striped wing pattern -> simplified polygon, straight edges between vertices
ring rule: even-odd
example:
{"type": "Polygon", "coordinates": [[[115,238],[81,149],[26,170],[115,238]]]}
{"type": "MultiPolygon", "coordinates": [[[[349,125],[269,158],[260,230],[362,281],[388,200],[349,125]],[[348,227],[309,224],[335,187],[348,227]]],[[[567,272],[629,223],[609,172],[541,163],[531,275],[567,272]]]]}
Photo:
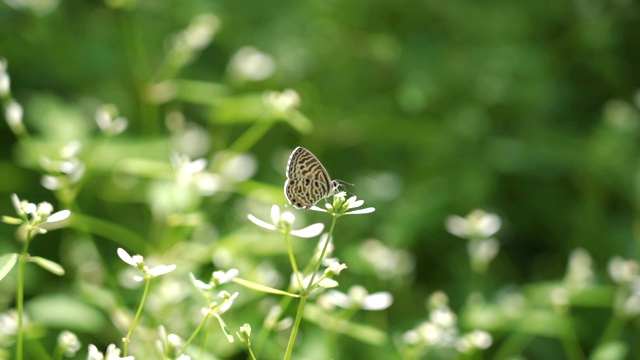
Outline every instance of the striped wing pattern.
{"type": "Polygon", "coordinates": [[[290,203],[294,206],[298,208],[308,209],[320,200],[329,197],[337,191],[338,181],[332,181],[327,171],[316,157],[308,150],[302,147],[297,147],[292,153],[289,159],[286,170],[287,179],[284,186],[285,195],[290,203]]]}

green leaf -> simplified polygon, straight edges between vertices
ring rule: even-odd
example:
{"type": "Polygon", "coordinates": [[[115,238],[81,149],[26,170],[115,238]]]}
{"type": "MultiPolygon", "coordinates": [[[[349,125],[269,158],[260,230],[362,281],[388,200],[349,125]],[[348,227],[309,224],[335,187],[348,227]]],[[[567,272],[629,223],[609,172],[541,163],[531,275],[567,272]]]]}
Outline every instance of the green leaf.
{"type": "Polygon", "coordinates": [[[224,334],[229,342],[229,343],[233,343],[234,342],[234,338],[233,335],[228,327],[224,321],[218,314],[214,314],[215,316],[218,320],[222,330],[224,334]]]}
{"type": "Polygon", "coordinates": [[[16,253],[11,253],[0,256],[0,280],[2,280],[11,270],[14,266],[17,261],[19,255],[16,253]]]}
{"type": "Polygon", "coordinates": [[[389,342],[389,338],[387,332],[370,325],[356,323],[327,312],[318,306],[308,303],[303,314],[304,318],[325,328],[328,328],[332,331],[346,335],[367,344],[381,346],[389,342]]]}
{"type": "Polygon", "coordinates": [[[51,328],[68,329],[68,330],[84,332],[98,332],[105,328],[108,322],[103,315],[109,311],[104,312],[87,303],[84,298],[77,298],[69,294],[63,292],[61,293],[51,294],[38,296],[27,302],[25,306],[30,316],[38,320],[38,324],[51,328]]]}
{"type": "Polygon", "coordinates": [[[99,235],[111,240],[115,243],[127,248],[129,250],[136,253],[140,253],[144,251],[145,247],[145,239],[134,232],[113,222],[103,220],[99,218],[83,215],[74,214],[74,220],[70,225],[70,227],[83,231],[87,231],[93,234],[99,235]]]}
{"type": "Polygon", "coordinates": [[[239,278],[234,278],[232,281],[238,284],[257,291],[274,294],[295,297],[299,297],[298,295],[294,294],[281,290],[270,287],[239,278]]]}
{"type": "Polygon", "coordinates": [[[50,260],[40,257],[36,256],[32,256],[34,257],[30,257],[29,261],[35,263],[44,269],[56,275],[62,276],[65,272],[62,266],[50,260]]]}
{"type": "Polygon", "coordinates": [[[19,225],[23,223],[23,220],[21,219],[8,216],[2,216],[2,222],[13,225],[19,225]]]}
{"type": "Polygon", "coordinates": [[[592,360],[621,360],[626,358],[629,351],[629,346],[623,342],[619,341],[612,341],[603,344],[597,347],[593,352],[590,358],[592,360]]]}

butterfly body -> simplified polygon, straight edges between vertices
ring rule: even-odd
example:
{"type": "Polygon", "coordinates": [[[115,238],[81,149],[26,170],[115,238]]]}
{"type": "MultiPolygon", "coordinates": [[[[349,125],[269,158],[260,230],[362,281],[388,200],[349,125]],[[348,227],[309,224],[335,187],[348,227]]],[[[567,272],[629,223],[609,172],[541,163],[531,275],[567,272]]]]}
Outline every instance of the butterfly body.
{"type": "Polygon", "coordinates": [[[287,179],[284,186],[284,193],[288,200],[294,207],[308,209],[320,200],[328,197],[337,193],[340,183],[336,180],[331,180],[327,171],[317,158],[308,150],[302,147],[297,147],[292,153],[287,164],[286,173],[287,179]]]}

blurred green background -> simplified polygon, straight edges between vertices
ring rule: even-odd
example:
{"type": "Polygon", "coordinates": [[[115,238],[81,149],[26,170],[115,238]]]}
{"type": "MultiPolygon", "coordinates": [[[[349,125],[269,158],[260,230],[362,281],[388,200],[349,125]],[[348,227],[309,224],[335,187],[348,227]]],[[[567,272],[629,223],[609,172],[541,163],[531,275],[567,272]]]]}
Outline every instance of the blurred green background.
{"type": "MultiPolygon", "coordinates": [[[[7,0],[0,3],[0,56],[7,60],[13,98],[22,105],[29,137],[16,137],[4,121],[0,126],[0,213],[12,216],[11,192],[34,202],[45,201],[124,228],[142,239],[130,252],[163,254],[182,242],[230,244],[228,251],[250,252],[253,243],[241,234],[249,227],[247,212],[267,220],[271,204],[285,205],[281,189],[287,155],[300,144],[318,155],[333,177],[356,184],[347,189],[377,209],[374,214],[340,219],[335,254],[351,268],[338,279],[344,292],[350,284],[362,284],[372,291],[391,291],[396,302],[385,314],[368,315],[358,320],[382,327],[392,340],[380,349],[346,339],[334,350],[336,358],[348,358],[350,353],[382,358],[396,357],[397,337],[428,316],[424,301],[436,289],[448,293],[454,312],[468,305],[470,274],[466,242],[447,233],[444,224],[450,214],[465,215],[479,207],[501,216],[500,252],[489,268],[482,290],[488,302],[505,290],[563,279],[571,250],[580,247],[591,253],[596,281],[612,291],[606,263],[614,256],[638,259],[638,162],[640,126],[640,3],[631,0],[517,1],[246,1],[175,1],[115,0],[105,1],[7,0]],[[213,173],[230,166],[223,156],[231,151],[249,155],[234,164],[246,172],[207,196],[175,194],[164,181],[174,176],[169,159],[174,152],[209,159],[213,173]],[[41,186],[41,157],[57,158],[59,149],[75,138],[83,144],[79,157],[88,165],[78,196],[49,191],[41,186]],[[409,276],[388,280],[376,278],[357,256],[361,242],[374,237],[389,247],[408,251],[416,262],[409,276]],[[94,121],[95,110],[103,103],[114,104],[130,124],[124,134],[102,141],[94,121]],[[290,111],[278,112],[264,104],[264,92],[295,89],[301,104],[290,111]],[[193,225],[185,214],[198,216],[193,225]]],[[[67,254],[82,241],[92,242],[110,271],[122,269],[114,250],[129,240],[77,226],[35,240],[31,253],[47,255],[71,269],[78,266],[67,254]]],[[[580,347],[588,357],[612,316],[611,307],[585,307],[574,313],[580,347]]],[[[77,270],[59,278],[35,270],[27,298],[54,293],[76,294],[77,270]]],[[[537,334],[520,351],[522,358],[539,359],[565,355],[557,340],[537,334]]],[[[636,316],[619,333],[631,359],[640,355],[638,323],[636,316]]],[[[279,248],[256,253],[250,263],[270,262],[285,273],[288,265],[279,248]]],[[[0,227],[1,253],[19,250],[10,225],[0,227]]],[[[215,249],[200,255],[193,268],[201,274],[226,265],[211,263],[215,249]]],[[[483,356],[493,358],[509,330],[493,331],[494,345],[483,356]]],[[[0,309],[11,308],[13,295],[5,278],[0,309]]],[[[95,343],[117,342],[121,335],[101,336],[78,332],[95,343]]],[[[325,220],[321,215],[296,212],[299,223],[325,220]]],[[[463,331],[476,326],[461,322],[463,331]]]]}

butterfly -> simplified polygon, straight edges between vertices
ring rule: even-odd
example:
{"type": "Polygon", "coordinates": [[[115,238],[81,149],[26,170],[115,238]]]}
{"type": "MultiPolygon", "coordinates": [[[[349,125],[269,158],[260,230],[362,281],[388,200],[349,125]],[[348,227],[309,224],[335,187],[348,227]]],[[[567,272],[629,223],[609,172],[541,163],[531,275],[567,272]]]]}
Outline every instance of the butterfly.
{"type": "Polygon", "coordinates": [[[320,200],[336,194],[341,183],[339,180],[331,180],[327,171],[318,159],[308,150],[302,147],[297,147],[292,153],[288,161],[286,169],[286,175],[287,179],[284,185],[284,192],[287,199],[295,208],[309,209],[320,200]]]}

